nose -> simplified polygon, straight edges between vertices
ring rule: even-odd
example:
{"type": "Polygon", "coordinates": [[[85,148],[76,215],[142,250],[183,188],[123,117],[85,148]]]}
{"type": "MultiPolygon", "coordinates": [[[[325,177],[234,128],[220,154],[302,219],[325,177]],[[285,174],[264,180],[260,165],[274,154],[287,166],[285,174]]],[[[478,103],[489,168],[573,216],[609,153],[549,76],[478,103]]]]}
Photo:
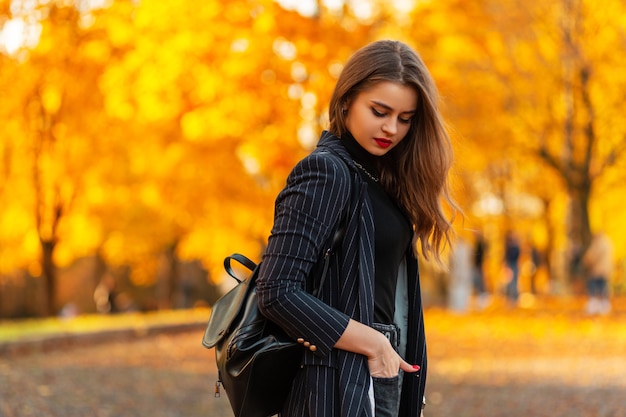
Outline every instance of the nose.
{"type": "Polygon", "coordinates": [[[398,130],[398,125],[397,127],[398,121],[394,118],[390,118],[386,120],[382,126],[382,129],[385,134],[389,136],[392,136],[396,134],[398,130]]]}

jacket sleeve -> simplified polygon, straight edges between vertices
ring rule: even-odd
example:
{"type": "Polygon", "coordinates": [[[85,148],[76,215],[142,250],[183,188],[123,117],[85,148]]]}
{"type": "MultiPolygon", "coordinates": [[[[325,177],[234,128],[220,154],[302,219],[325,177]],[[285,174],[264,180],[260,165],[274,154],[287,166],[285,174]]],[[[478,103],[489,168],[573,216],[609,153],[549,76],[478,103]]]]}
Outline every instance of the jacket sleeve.
{"type": "Polygon", "coordinates": [[[308,275],[321,257],[324,244],[334,232],[350,197],[350,175],[346,164],[338,156],[314,152],[299,163],[289,175],[286,186],[278,196],[276,202],[274,223],[257,280],[257,295],[261,312],[284,329],[294,339],[301,338],[317,347],[314,355],[327,356],[349,322],[349,316],[331,307],[305,291],[308,275]]]}

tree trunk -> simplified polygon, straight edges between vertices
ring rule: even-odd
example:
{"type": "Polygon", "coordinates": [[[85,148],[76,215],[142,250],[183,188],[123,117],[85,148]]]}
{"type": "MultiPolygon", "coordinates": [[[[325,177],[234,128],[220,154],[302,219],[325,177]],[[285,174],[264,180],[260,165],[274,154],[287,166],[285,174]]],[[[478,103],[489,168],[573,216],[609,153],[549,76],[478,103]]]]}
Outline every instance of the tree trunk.
{"type": "Polygon", "coordinates": [[[47,316],[53,316],[57,314],[56,297],[57,288],[56,290],[56,268],[53,257],[54,251],[56,244],[54,241],[46,240],[41,240],[42,256],[41,260],[42,270],[42,277],[44,281],[45,298],[44,315],[47,316]]]}
{"type": "Polygon", "coordinates": [[[158,304],[159,304],[159,309],[168,309],[176,307],[175,299],[177,294],[179,279],[179,263],[176,253],[177,243],[174,243],[167,247],[162,256],[162,262],[159,274],[160,274],[161,287],[158,304]]]}
{"type": "Polygon", "coordinates": [[[544,207],[544,211],[545,215],[543,216],[544,224],[547,236],[546,246],[545,247],[543,253],[542,261],[548,276],[549,283],[549,287],[551,290],[554,288],[555,272],[553,269],[553,261],[552,257],[555,251],[555,236],[556,234],[554,225],[551,219],[550,212],[552,200],[544,197],[542,200],[544,207]]]}
{"type": "Polygon", "coordinates": [[[591,232],[589,214],[589,202],[591,190],[589,184],[570,191],[570,199],[569,228],[568,233],[571,246],[568,274],[570,284],[580,283],[584,278],[584,271],[582,263],[582,257],[591,240],[591,232]]]}

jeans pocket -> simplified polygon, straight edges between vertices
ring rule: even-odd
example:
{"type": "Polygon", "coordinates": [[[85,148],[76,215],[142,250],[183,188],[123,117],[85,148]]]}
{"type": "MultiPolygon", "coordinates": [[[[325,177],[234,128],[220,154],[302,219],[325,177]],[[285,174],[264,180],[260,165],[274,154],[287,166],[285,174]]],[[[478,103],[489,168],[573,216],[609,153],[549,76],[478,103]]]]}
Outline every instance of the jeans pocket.
{"type": "Polygon", "coordinates": [[[398,382],[399,376],[394,376],[396,377],[386,378],[372,377],[374,392],[374,401],[375,417],[397,417],[399,402],[399,389],[398,382]]]}

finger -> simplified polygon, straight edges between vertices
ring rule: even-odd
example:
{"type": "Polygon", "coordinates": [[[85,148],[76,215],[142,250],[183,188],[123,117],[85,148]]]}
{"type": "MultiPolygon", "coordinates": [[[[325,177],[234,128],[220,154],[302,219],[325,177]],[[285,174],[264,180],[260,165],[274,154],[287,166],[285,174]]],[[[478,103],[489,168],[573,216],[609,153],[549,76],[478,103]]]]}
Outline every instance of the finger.
{"type": "Polygon", "coordinates": [[[406,372],[416,372],[420,370],[420,366],[418,365],[412,365],[408,363],[405,361],[401,361],[400,365],[400,369],[401,369],[406,372]]]}

